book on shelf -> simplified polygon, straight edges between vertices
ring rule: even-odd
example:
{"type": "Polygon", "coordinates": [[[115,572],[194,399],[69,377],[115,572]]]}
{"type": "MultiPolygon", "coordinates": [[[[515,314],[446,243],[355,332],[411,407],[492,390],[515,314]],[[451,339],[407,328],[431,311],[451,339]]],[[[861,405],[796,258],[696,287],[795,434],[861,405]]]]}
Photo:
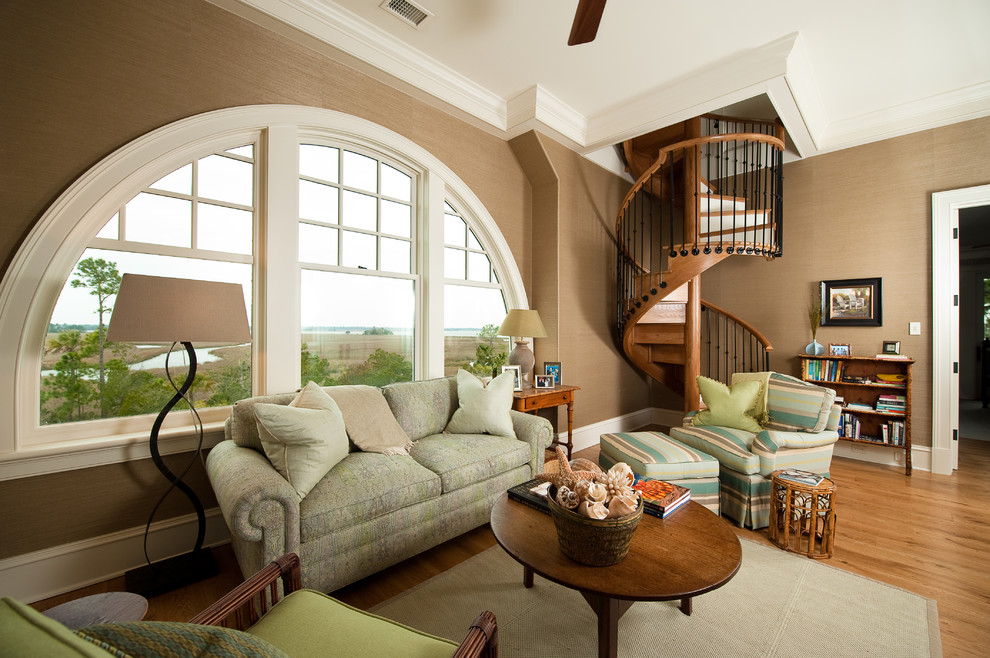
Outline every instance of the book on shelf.
{"type": "Polygon", "coordinates": [[[507,491],[507,496],[511,499],[531,507],[547,514],[550,514],[549,506],[547,502],[547,497],[550,484],[539,479],[533,479],[511,487],[507,491]]]}
{"type": "Polygon", "coordinates": [[[844,375],[841,380],[842,383],[865,384],[872,384],[871,378],[863,376],[844,375]]]}
{"type": "Polygon", "coordinates": [[[644,505],[643,512],[661,518],[665,518],[686,504],[690,499],[690,490],[682,486],[661,480],[649,479],[639,479],[633,484],[633,489],[639,491],[644,505]]]}
{"type": "Polygon", "coordinates": [[[777,477],[790,481],[812,486],[816,486],[826,479],[822,476],[809,472],[796,469],[786,469],[777,473],[777,477]]]}
{"type": "Polygon", "coordinates": [[[850,402],[845,405],[845,409],[852,411],[874,411],[873,407],[867,404],[860,403],[854,402],[850,402]]]}
{"type": "Polygon", "coordinates": [[[910,357],[906,355],[884,354],[877,354],[876,357],[878,359],[893,360],[910,360],[910,357]]]}

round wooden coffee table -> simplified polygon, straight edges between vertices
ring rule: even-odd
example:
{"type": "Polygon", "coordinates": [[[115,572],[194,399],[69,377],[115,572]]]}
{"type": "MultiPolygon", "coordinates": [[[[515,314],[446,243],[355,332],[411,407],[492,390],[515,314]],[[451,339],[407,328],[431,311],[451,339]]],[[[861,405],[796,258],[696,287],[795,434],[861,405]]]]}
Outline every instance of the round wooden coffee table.
{"type": "Polygon", "coordinates": [[[741,562],[741,546],[732,528],[713,513],[693,500],[664,520],[644,514],[634,534],[628,556],[617,565],[606,567],[585,566],[566,557],[560,550],[553,521],[549,515],[512,500],[505,493],[496,501],[491,514],[491,526],[498,544],[524,567],[524,586],[532,587],[534,573],[582,594],[598,617],[598,656],[616,657],[618,641],[618,620],[635,601],[681,600],[681,611],[690,616],[693,597],[723,586],[736,574],[741,562]]]}

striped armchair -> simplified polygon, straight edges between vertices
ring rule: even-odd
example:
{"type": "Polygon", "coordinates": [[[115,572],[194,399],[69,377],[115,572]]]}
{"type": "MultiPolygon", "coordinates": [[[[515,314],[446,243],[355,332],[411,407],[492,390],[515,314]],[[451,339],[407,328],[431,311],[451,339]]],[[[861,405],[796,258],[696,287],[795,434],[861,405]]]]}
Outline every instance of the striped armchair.
{"type": "Polygon", "coordinates": [[[837,440],[841,408],[834,403],[835,391],[780,373],[769,373],[765,396],[768,418],[758,433],[730,427],[693,425],[694,411],[685,417],[683,426],[671,428],[670,436],[717,459],[719,463],[720,501],[721,514],[732,518],[742,526],[757,529],[768,527],[770,503],[770,475],[777,469],[795,468],[828,476],[834,444],[837,440]]]}

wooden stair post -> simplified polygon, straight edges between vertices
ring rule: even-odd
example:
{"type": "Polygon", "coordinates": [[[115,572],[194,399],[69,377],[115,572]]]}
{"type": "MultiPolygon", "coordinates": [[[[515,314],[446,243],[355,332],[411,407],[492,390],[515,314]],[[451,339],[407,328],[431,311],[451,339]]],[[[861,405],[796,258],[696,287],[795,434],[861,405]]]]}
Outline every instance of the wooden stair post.
{"type": "Polygon", "coordinates": [[[700,275],[695,277],[688,282],[688,299],[685,311],[685,338],[684,343],[685,355],[684,378],[684,402],[685,412],[694,411],[700,409],[700,392],[697,382],[697,377],[701,371],[700,327],[701,303],[700,283],[701,279],[700,275]]]}

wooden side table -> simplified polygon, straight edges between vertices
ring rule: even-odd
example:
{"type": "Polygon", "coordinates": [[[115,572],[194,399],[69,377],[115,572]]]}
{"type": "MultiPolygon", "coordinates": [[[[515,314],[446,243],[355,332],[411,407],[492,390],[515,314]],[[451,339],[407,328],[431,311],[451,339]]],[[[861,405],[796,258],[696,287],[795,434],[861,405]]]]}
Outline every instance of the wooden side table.
{"type": "Polygon", "coordinates": [[[568,421],[567,442],[563,443],[559,440],[560,432],[551,444],[566,446],[567,456],[570,460],[573,447],[572,437],[573,421],[574,391],[580,390],[581,387],[562,385],[549,389],[528,388],[513,393],[513,409],[519,411],[535,414],[540,409],[556,407],[566,404],[568,421]]]}
{"type": "Polygon", "coordinates": [[[791,552],[804,553],[810,558],[820,559],[832,557],[836,518],[834,506],[836,487],[832,480],[825,478],[817,485],[806,484],[781,477],[779,469],[771,474],[771,493],[768,537],[776,545],[791,552]]]}
{"type": "Polygon", "coordinates": [[[129,621],[141,621],[148,610],[148,602],[143,596],[128,592],[109,592],[87,596],[64,603],[44,611],[42,614],[56,620],[72,630],[96,624],[129,621]]]}

